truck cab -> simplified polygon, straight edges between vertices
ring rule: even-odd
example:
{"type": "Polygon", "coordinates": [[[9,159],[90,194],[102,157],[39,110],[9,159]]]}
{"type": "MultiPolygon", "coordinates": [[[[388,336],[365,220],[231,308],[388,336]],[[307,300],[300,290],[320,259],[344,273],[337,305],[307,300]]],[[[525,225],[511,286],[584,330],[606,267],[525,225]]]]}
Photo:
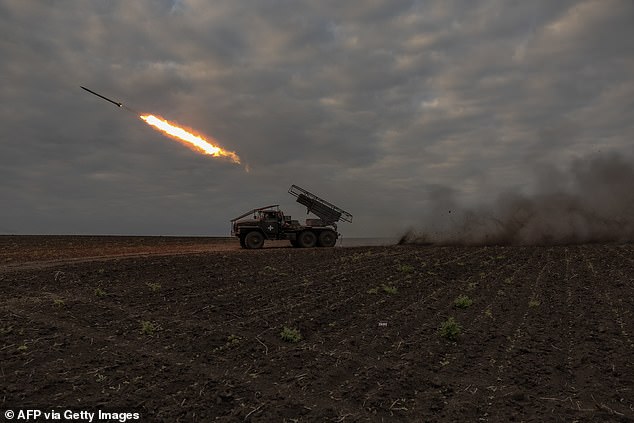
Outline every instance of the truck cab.
{"type": "Polygon", "coordinates": [[[260,227],[267,237],[267,239],[276,239],[279,233],[284,220],[283,212],[279,211],[263,211],[260,222],[260,227]]]}

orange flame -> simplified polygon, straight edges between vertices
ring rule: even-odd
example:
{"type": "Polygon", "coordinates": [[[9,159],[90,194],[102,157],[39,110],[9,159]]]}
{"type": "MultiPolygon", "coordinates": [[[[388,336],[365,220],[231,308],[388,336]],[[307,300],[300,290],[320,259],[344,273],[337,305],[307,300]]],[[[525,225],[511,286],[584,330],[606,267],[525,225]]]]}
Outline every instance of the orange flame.
{"type": "Polygon", "coordinates": [[[195,151],[215,157],[225,157],[236,163],[240,164],[240,157],[234,152],[225,150],[209,142],[201,136],[193,134],[175,124],[154,115],[139,115],[140,118],[150,125],[156,128],[195,151]]]}

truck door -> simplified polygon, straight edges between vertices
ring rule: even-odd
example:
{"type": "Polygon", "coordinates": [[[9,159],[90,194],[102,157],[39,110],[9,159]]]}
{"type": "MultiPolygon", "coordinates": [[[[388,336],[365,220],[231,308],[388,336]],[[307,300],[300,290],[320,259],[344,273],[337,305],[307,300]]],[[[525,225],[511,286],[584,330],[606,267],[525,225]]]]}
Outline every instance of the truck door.
{"type": "Polygon", "coordinates": [[[280,228],[279,220],[276,214],[271,214],[267,213],[262,223],[262,229],[266,235],[269,239],[273,238],[273,239],[277,238],[280,228]]]}

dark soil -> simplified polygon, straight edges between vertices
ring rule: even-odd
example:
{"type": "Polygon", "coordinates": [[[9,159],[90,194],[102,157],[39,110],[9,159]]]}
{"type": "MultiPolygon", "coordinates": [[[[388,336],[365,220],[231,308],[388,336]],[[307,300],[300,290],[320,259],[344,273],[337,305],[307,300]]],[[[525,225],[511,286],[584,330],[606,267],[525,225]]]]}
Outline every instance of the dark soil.
{"type": "Polygon", "coordinates": [[[23,262],[61,260],[68,259],[73,262],[79,259],[130,256],[186,253],[208,251],[215,251],[240,248],[233,238],[193,237],[160,237],[126,236],[18,236],[0,235],[0,264],[25,264],[23,262]]]}
{"type": "Polygon", "coordinates": [[[79,237],[0,237],[0,409],[24,407],[140,410],[145,421],[186,422],[226,421],[293,422],[437,421],[506,422],[611,422],[634,421],[634,246],[630,244],[541,247],[445,247],[407,246],[313,249],[273,248],[255,251],[237,249],[237,241],[137,239],[109,237],[102,250],[94,246],[103,241],[79,237]],[[438,328],[451,316],[462,328],[455,342],[442,337],[438,328]],[[298,330],[302,339],[295,343],[282,340],[284,327],[298,330]],[[460,294],[468,296],[474,304],[462,309],[453,303],[460,294]],[[116,258],[117,252],[144,256],[116,258]]]}

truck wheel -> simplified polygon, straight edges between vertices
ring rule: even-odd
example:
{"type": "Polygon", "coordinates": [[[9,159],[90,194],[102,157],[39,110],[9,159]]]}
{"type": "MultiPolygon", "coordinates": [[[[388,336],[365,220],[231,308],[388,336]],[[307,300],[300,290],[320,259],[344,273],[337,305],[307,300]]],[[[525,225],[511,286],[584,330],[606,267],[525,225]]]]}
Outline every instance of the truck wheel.
{"type": "Polygon", "coordinates": [[[309,230],[308,230],[301,232],[298,236],[298,243],[300,247],[305,248],[310,248],[315,247],[317,240],[315,233],[309,230]]]}
{"type": "Polygon", "coordinates": [[[319,234],[318,241],[318,245],[322,247],[334,247],[336,243],[337,237],[335,232],[330,230],[324,230],[319,234]]]}
{"type": "Polygon", "coordinates": [[[248,233],[245,237],[245,244],[246,248],[251,249],[257,249],[262,248],[262,247],[264,243],[264,238],[262,234],[258,231],[253,231],[248,233]]]}

